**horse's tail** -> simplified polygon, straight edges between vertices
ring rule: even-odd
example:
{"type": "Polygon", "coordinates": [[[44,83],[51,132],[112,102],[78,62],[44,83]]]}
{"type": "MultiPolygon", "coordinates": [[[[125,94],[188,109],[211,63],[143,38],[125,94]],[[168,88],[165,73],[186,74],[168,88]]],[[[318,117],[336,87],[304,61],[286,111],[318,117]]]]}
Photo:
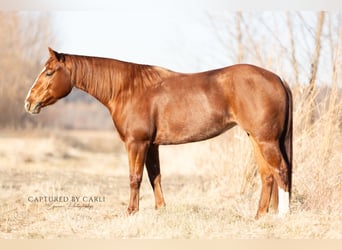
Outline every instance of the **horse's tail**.
{"type": "MultiPolygon", "coordinates": [[[[286,97],[286,105],[285,122],[282,134],[281,135],[279,143],[280,149],[283,157],[286,162],[288,170],[288,192],[291,199],[292,179],[292,170],[293,154],[292,141],[293,119],[293,105],[292,94],[289,86],[286,81],[284,81],[279,78],[279,80],[283,87],[285,91],[286,97]]],[[[271,196],[272,203],[271,203],[274,208],[278,208],[279,197],[278,190],[278,182],[274,181],[272,189],[272,198],[271,196]]]]}
{"type": "Polygon", "coordinates": [[[289,193],[291,197],[292,181],[292,175],[293,153],[293,103],[292,94],[289,86],[286,81],[282,81],[286,94],[287,98],[287,111],[284,129],[283,135],[281,141],[282,152],[287,162],[288,168],[289,193]]]}

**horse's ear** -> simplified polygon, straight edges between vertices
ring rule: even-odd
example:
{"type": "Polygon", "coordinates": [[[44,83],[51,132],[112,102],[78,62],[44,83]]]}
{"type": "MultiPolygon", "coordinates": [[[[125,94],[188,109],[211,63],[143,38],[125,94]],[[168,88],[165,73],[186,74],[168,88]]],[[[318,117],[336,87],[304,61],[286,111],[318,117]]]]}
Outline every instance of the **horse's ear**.
{"type": "Polygon", "coordinates": [[[58,53],[51,48],[49,46],[48,48],[50,56],[51,57],[57,59],[57,55],[58,53]]]}
{"type": "Polygon", "coordinates": [[[51,57],[57,60],[57,61],[64,62],[65,60],[65,59],[64,55],[59,53],[55,51],[49,47],[48,48],[49,52],[51,57]]]}

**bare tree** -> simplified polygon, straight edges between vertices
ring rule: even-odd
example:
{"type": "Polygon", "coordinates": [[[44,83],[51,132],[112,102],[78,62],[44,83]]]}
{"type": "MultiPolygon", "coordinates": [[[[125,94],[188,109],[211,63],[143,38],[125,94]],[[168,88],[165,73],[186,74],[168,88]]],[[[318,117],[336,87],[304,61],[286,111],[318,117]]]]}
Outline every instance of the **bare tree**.
{"type": "Polygon", "coordinates": [[[317,74],[319,61],[321,52],[321,41],[322,31],[324,23],[324,18],[325,16],[323,11],[319,11],[317,19],[317,24],[315,36],[314,38],[315,46],[314,52],[311,63],[311,73],[308,90],[307,94],[306,99],[309,103],[310,104],[307,112],[307,118],[305,122],[307,124],[311,124],[314,122],[315,118],[315,107],[316,95],[315,91],[317,74]]]}
{"type": "Polygon", "coordinates": [[[341,53],[342,47],[341,49],[342,43],[342,26],[341,28],[342,20],[342,16],[340,12],[336,17],[337,21],[337,23],[336,27],[333,27],[333,18],[330,14],[328,17],[328,37],[330,49],[330,56],[332,68],[332,79],[333,89],[337,88],[338,76],[338,66],[341,66],[341,53]]]}
{"type": "Polygon", "coordinates": [[[29,116],[25,112],[23,106],[23,101],[28,90],[29,84],[35,76],[39,69],[42,60],[46,54],[46,49],[53,39],[49,28],[47,27],[50,23],[47,15],[41,15],[36,13],[8,12],[0,12],[0,25],[1,29],[0,36],[0,111],[0,126],[15,128],[22,127],[26,122],[31,121],[29,116]]]}
{"type": "Polygon", "coordinates": [[[321,41],[322,31],[324,23],[324,19],[325,15],[324,11],[320,11],[318,14],[317,27],[315,37],[315,48],[314,53],[311,64],[311,76],[309,84],[310,90],[310,92],[314,89],[317,75],[317,71],[320,57],[321,47],[321,41]]]}
{"type": "Polygon", "coordinates": [[[243,17],[241,12],[237,12],[235,16],[236,28],[236,33],[237,31],[236,38],[238,47],[237,58],[237,62],[240,63],[243,61],[244,56],[243,52],[244,48],[243,49],[242,33],[242,29],[241,25],[243,17]]]}
{"type": "Polygon", "coordinates": [[[293,25],[291,19],[290,13],[288,11],[286,14],[287,22],[287,24],[289,32],[290,47],[291,63],[292,65],[296,83],[299,83],[299,77],[298,62],[296,57],[296,53],[295,40],[293,29],[293,25]]]}

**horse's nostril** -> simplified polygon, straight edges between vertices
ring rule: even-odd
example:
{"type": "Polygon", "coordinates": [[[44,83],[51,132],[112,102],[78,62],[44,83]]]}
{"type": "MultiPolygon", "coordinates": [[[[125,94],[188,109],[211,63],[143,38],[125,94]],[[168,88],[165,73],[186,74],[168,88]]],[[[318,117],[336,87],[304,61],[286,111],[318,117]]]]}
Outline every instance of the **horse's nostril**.
{"type": "Polygon", "coordinates": [[[28,113],[30,106],[30,104],[27,100],[25,103],[25,109],[28,113]]]}

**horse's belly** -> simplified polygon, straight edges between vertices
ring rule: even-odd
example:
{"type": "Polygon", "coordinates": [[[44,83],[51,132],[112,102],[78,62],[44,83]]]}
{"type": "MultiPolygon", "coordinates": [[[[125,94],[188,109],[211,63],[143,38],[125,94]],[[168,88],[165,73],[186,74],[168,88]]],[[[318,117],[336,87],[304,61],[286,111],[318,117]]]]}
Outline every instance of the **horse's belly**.
{"type": "Polygon", "coordinates": [[[227,130],[235,125],[235,123],[226,117],[214,118],[216,117],[208,117],[202,113],[198,113],[196,117],[190,114],[187,116],[181,116],[177,118],[169,119],[165,119],[161,122],[157,128],[156,134],[155,138],[154,143],[162,145],[171,144],[179,144],[192,142],[204,140],[211,138],[220,134],[227,130]]]}
{"type": "Polygon", "coordinates": [[[224,91],[213,83],[210,85],[196,85],[184,82],[177,88],[171,86],[160,92],[156,99],[154,109],[154,123],[156,131],[154,143],[159,144],[178,144],[203,140],[213,137],[223,132],[234,125],[229,109],[229,104],[225,97],[224,91]]]}

